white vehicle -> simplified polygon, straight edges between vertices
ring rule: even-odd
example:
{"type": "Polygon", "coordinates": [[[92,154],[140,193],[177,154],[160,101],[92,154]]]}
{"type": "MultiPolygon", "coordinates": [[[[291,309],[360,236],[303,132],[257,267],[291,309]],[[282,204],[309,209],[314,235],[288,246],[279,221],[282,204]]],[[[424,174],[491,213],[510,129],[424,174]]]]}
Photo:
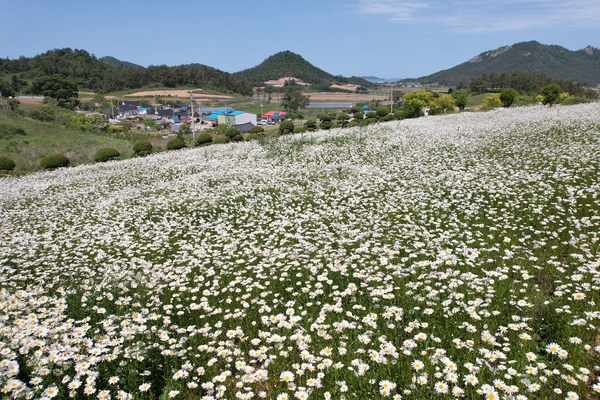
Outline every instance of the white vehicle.
{"type": "Polygon", "coordinates": [[[268,122],[268,120],[266,119],[262,119],[260,122],[261,125],[266,125],[268,122]]]}

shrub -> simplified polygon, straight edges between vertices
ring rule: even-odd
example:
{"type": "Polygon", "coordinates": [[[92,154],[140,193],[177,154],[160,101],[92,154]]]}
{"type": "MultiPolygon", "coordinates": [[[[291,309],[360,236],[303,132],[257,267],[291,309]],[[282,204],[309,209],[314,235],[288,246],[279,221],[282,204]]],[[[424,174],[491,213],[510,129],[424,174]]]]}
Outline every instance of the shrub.
{"type": "Polygon", "coordinates": [[[323,120],[322,120],[319,126],[320,129],[327,130],[331,129],[332,124],[331,120],[327,119],[323,120]]]}
{"type": "Polygon", "coordinates": [[[377,116],[376,112],[372,111],[368,111],[370,112],[367,112],[365,116],[367,119],[372,118],[377,118],[377,116]]]}
{"type": "Polygon", "coordinates": [[[233,142],[238,142],[243,140],[243,136],[242,135],[238,133],[238,134],[232,137],[231,140],[233,142]]]}
{"type": "Polygon", "coordinates": [[[151,153],[153,147],[151,143],[147,140],[143,139],[144,140],[140,140],[134,144],[133,149],[133,150],[137,156],[145,156],[151,153]]]}
{"type": "Polygon", "coordinates": [[[259,135],[252,133],[248,135],[243,139],[246,141],[257,140],[259,139],[259,135]]]}
{"type": "Polygon", "coordinates": [[[227,128],[224,132],[224,134],[226,137],[231,139],[237,135],[239,135],[239,131],[235,128],[233,127],[229,127],[231,128],[227,128]]]}
{"type": "Polygon", "coordinates": [[[111,125],[106,128],[107,133],[117,133],[122,132],[124,131],[124,127],[121,125],[111,125]]]}
{"type": "Polygon", "coordinates": [[[53,153],[43,157],[40,161],[41,168],[46,169],[54,169],[68,166],[70,163],[69,159],[65,156],[59,153],[53,153]]]}
{"type": "Polygon", "coordinates": [[[250,131],[251,134],[257,134],[262,133],[264,132],[264,128],[260,126],[254,126],[250,131]]]}
{"type": "Polygon", "coordinates": [[[362,120],[364,118],[364,114],[361,112],[357,112],[353,114],[353,118],[356,120],[362,120]]]}
{"type": "Polygon", "coordinates": [[[304,125],[308,131],[313,131],[317,129],[317,124],[315,119],[308,119],[305,123],[304,125]]]}
{"type": "Polygon", "coordinates": [[[170,150],[177,150],[185,147],[185,142],[179,138],[175,137],[168,140],[167,145],[167,149],[170,150]]]}
{"type": "Polygon", "coordinates": [[[279,126],[279,131],[283,134],[293,133],[295,127],[293,122],[288,120],[283,120],[279,126]]]}
{"type": "Polygon", "coordinates": [[[294,129],[294,133],[303,133],[307,132],[307,127],[301,126],[303,127],[297,127],[294,129]]]}
{"type": "Polygon", "coordinates": [[[15,162],[11,159],[5,156],[0,156],[0,170],[8,171],[12,171],[16,166],[15,162]]]}
{"type": "Polygon", "coordinates": [[[95,162],[104,162],[118,158],[120,154],[116,149],[112,148],[104,148],[97,151],[94,157],[95,162]]]}
{"type": "Polygon", "coordinates": [[[197,136],[195,145],[197,146],[208,145],[212,143],[213,141],[213,136],[208,133],[202,133],[197,136]]]}
{"type": "Polygon", "coordinates": [[[392,114],[387,114],[379,119],[379,121],[384,122],[391,121],[396,119],[394,115],[392,114]]]}
{"type": "Polygon", "coordinates": [[[212,142],[212,144],[223,144],[228,142],[228,141],[227,137],[219,135],[220,136],[217,136],[213,137],[212,142]]]}
{"type": "Polygon", "coordinates": [[[383,106],[376,109],[376,115],[378,118],[382,118],[388,115],[389,115],[390,109],[388,106],[383,106]]]}

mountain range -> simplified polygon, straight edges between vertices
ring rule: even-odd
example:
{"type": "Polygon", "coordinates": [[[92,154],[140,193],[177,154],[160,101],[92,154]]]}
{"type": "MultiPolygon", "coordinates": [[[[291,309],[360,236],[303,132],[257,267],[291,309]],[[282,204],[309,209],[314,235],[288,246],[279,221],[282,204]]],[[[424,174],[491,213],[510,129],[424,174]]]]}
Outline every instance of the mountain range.
{"type": "Polygon", "coordinates": [[[554,79],[570,81],[589,86],[595,86],[600,84],[600,49],[590,46],[580,50],[572,51],[558,45],[545,45],[535,41],[528,41],[505,46],[484,52],[474,57],[469,60],[449,69],[416,79],[419,83],[428,84],[435,83],[452,86],[465,83],[484,74],[497,73],[495,74],[509,73],[515,71],[542,74],[554,79]]]}
{"type": "MultiPolygon", "coordinates": [[[[311,89],[319,91],[343,90],[352,84],[360,90],[375,86],[373,82],[394,82],[398,79],[383,79],[372,76],[347,78],[339,75],[335,76],[313,65],[301,56],[290,51],[283,51],[270,56],[257,66],[233,73],[229,73],[201,64],[190,64],[170,67],[165,65],[145,67],[109,56],[98,59],[86,51],[66,48],[52,50],[31,58],[23,57],[13,60],[0,58],[0,78],[19,82],[23,80],[30,81],[40,76],[59,74],[75,81],[79,87],[100,93],[104,93],[149,87],[174,87],[189,86],[204,87],[227,92],[248,95],[253,92],[252,87],[264,86],[266,81],[290,77],[296,78],[311,85],[311,89]]],[[[590,46],[574,51],[555,45],[544,45],[534,40],[505,46],[484,52],[452,68],[415,79],[407,79],[403,81],[417,81],[423,84],[438,84],[448,86],[466,85],[485,74],[509,74],[514,71],[545,75],[553,79],[573,82],[594,87],[600,83],[600,49],[590,46]]]]}

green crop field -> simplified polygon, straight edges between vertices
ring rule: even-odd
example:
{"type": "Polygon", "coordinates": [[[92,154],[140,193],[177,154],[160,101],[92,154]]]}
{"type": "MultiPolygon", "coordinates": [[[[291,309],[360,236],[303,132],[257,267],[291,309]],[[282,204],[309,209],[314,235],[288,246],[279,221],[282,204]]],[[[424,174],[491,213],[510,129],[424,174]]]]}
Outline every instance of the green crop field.
{"type": "Polygon", "coordinates": [[[528,107],[422,118],[161,153],[137,159],[81,166],[0,179],[0,398],[199,399],[592,399],[600,393],[600,253],[600,103],[573,106],[528,107]]]}

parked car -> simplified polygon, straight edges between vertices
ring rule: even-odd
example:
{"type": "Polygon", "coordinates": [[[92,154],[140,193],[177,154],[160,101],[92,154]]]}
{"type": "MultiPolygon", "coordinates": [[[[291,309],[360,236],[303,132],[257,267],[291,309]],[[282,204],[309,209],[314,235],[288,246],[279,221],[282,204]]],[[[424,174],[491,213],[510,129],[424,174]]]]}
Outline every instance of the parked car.
{"type": "Polygon", "coordinates": [[[266,125],[268,122],[268,120],[266,119],[262,119],[260,122],[261,125],[266,125]]]}

